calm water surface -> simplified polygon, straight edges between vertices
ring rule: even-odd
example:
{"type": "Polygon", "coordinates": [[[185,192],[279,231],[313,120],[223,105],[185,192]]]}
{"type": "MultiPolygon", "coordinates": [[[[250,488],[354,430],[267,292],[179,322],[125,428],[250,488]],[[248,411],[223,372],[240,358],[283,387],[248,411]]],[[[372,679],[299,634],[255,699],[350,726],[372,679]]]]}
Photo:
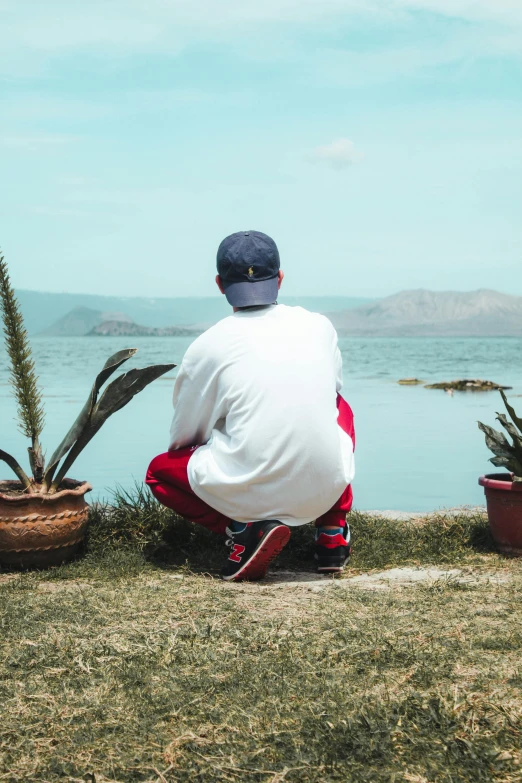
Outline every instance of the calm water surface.
{"type": "MultiPolygon", "coordinates": [[[[513,338],[469,339],[444,338],[343,338],[340,342],[344,364],[344,394],[355,412],[357,441],[356,478],[354,484],[355,505],[361,509],[395,509],[422,511],[465,504],[483,504],[483,490],[476,484],[479,474],[495,470],[488,462],[489,453],[476,423],[477,419],[494,425],[495,411],[503,409],[499,393],[448,395],[441,391],[396,385],[400,377],[415,376],[431,382],[466,377],[487,378],[512,387],[513,404],[522,411],[522,340],[513,338]]],[[[32,338],[37,367],[44,390],[47,421],[42,441],[50,456],[83,405],[96,373],[111,353],[134,344],[140,351],[125,367],[180,361],[192,338],[32,338]]],[[[108,421],[79,458],[72,472],[75,477],[90,480],[96,497],[105,496],[118,484],[130,488],[135,480],[141,481],[151,457],[167,448],[174,371],[154,383],[108,421]]],[[[6,353],[0,348],[0,446],[25,461],[26,440],[16,431],[14,402],[9,392],[6,353]]],[[[0,471],[7,478],[10,470],[5,465],[0,471]]]]}

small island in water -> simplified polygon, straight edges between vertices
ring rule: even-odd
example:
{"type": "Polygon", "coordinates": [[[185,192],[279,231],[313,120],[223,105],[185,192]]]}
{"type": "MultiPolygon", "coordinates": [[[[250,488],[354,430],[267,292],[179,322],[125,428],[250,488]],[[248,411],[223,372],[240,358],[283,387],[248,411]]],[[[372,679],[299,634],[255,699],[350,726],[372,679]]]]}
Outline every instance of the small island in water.
{"type": "Polygon", "coordinates": [[[60,337],[70,337],[91,336],[110,337],[115,336],[150,337],[195,336],[201,333],[202,329],[197,326],[167,326],[157,327],[145,326],[137,323],[125,313],[119,312],[106,312],[80,306],[68,312],[49,327],[39,333],[45,336],[60,337]]]}
{"type": "Polygon", "coordinates": [[[143,336],[150,337],[195,336],[200,332],[196,329],[188,327],[148,327],[137,324],[131,321],[121,320],[107,320],[95,326],[88,332],[86,336],[143,336]]]}
{"type": "Polygon", "coordinates": [[[438,389],[446,391],[450,390],[467,392],[504,390],[512,389],[512,387],[499,384],[488,380],[476,379],[460,379],[456,380],[424,385],[426,389],[438,389]]]}
{"type": "Polygon", "coordinates": [[[475,379],[459,379],[451,381],[446,381],[428,384],[416,378],[405,378],[399,380],[397,384],[406,386],[421,385],[428,389],[437,389],[445,391],[462,391],[467,392],[503,390],[508,390],[513,388],[510,386],[502,385],[489,380],[475,379]]]}

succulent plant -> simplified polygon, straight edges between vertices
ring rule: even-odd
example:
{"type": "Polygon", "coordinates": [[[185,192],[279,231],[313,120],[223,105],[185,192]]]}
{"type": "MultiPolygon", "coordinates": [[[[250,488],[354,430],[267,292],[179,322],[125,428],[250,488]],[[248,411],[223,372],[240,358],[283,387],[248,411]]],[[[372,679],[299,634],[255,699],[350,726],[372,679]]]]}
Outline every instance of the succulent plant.
{"type": "Polygon", "coordinates": [[[29,342],[21,311],[10,282],[7,266],[4,257],[0,254],[0,312],[2,316],[6,347],[11,367],[10,382],[17,402],[19,428],[24,435],[31,439],[31,445],[28,449],[32,476],[29,477],[14,457],[0,449],[0,459],[9,465],[27,491],[46,493],[56,492],[76,458],[112,414],[125,406],[137,394],[153,381],[176,366],[172,364],[157,365],[131,370],[118,376],[101,392],[103,385],[117,369],[138,351],[134,348],[121,350],[110,357],[97,376],[85,405],[70,430],[54,452],[46,465],[40,441],[45,417],[41,393],[29,342]]]}
{"type": "Polygon", "coordinates": [[[506,468],[513,474],[513,481],[522,483],[522,419],[517,416],[513,408],[508,402],[504,391],[500,390],[506,409],[512,421],[509,421],[505,414],[497,412],[496,418],[510,437],[512,442],[508,440],[504,434],[485,424],[478,422],[479,427],[485,434],[486,444],[495,456],[489,460],[494,466],[506,468]]]}

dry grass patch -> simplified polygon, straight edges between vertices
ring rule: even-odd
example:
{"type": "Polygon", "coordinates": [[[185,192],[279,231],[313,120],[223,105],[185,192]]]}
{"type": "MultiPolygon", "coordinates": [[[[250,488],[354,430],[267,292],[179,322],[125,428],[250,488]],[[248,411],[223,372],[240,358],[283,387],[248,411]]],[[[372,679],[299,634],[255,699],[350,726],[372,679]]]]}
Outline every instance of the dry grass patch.
{"type": "MultiPolygon", "coordinates": [[[[353,518],[358,553],[351,573],[407,563],[436,564],[447,534],[444,563],[510,576],[506,582],[462,583],[448,580],[381,592],[335,584],[314,593],[305,584],[288,589],[262,585],[228,586],[213,578],[223,554],[209,536],[194,537],[193,529],[166,514],[153,531],[153,508],[136,507],[138,533],[124,526],[124,512],[131,520],[130,507],[96,519],[85,559],[48,573],[25,573],[0,582],[0,694],[3,706],[0,727],[0,781],[155,783],[232,781],[269,783],[370,782],[457,783],[471,781],[521,782],[522,710],[522,562],[502,560],[489,549],[484,519],[443,520],[408,527],[360,516],[353,518]]],[[[308,562],[309,533],[301,531],[283,563],[285,569],[308,562]]]]}

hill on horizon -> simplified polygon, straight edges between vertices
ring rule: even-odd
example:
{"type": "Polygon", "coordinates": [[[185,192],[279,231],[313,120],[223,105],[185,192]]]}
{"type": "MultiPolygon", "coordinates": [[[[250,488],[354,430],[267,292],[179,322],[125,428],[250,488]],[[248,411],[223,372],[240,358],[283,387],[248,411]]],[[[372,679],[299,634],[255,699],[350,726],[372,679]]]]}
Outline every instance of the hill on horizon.
{"type": "Polygon", "coordinates": [[[183,326],[165,327],[152,327],[140,325],[135,322],[124,313],[118,313],[104,312],[84,307],[78,305],[53,324],[40,332],[40,336],[57,337],[110,336],[188,336],[198,334],[198,330],[183,326]]]}
{"type": "MultiPolygon", "coordinates": [[[[204,328],[230,314],[231,309],[224,296],[202,297],[153,298],[143,297],[122,297],[88,294],[53,293],[17,289],[16,294],[18,298],[29,334],[48,333],[48,329],[76,308],[82,308],[103,313],[124,314],[127,319],[146,326],[160,328],[167,327],[200,325],[204,328]]],[[[367,304],[373,300],[369,298],[342,296],[310,296],[298,297],[281,295],[280,302],[292,305],[300,305],[316,312],[335,312],[367,304]]]]}
{"type": "Polygon", "coordinates": [[[124,313],[116,312],[105,312],[81,306],[77,306],[60,318],[53,324],[44,329],[39,333],[43,336],[81,336],[85,335],[103,323],[112,321],[132,323],[131,319],[124,313]]]}
{"type": "Polygon", "coordinates": [[[522,297],[514,296],[487,289],[467,292],[437,292],[424,289],[404,291],[355,309],[327,314],[340,334],[359,336],[522,336],[522,297]]]}

